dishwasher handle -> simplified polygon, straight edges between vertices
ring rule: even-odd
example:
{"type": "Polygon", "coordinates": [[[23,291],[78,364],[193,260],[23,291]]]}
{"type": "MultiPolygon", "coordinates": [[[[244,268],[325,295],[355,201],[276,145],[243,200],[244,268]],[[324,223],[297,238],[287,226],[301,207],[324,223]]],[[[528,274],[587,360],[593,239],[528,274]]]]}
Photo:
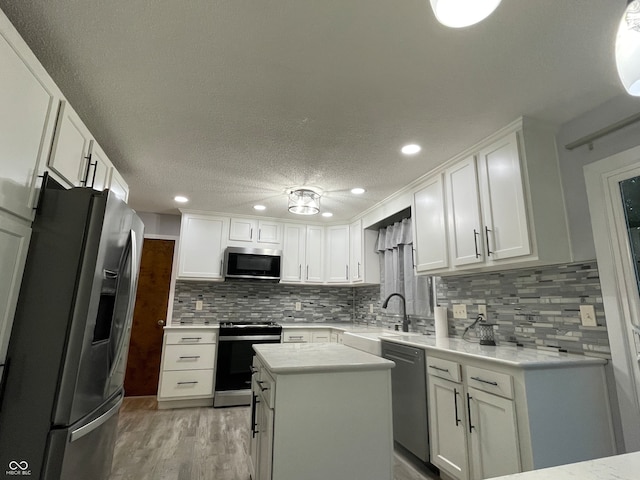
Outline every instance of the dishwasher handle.
{"type": "Polygon", "coordinates": [[[387,351],[383,353],[383,358],[388,359],[395,360],[401,362],[410,364],[414,364],[419,361],[421,356],[419,352],[417,352],[413,355],[406,353],[398,351],[392,351],[394,352],[387,351]]]}

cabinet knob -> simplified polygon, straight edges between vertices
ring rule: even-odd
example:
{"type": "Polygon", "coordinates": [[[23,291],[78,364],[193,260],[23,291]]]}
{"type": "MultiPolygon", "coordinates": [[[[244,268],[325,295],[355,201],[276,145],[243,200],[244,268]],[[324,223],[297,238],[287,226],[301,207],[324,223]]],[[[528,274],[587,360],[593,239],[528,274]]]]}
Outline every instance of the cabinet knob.
{"type": "Polygon", "coordinates": [[[157,321],[158,325],[163,326],[165,325],[165,320],[161,319],[157,321]]]}

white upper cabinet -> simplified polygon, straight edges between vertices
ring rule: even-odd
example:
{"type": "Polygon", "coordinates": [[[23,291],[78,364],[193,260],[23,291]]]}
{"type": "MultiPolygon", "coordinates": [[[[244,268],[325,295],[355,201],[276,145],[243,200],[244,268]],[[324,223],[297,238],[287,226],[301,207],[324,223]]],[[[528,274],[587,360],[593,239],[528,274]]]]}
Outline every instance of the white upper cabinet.
{"type": "MultiPolygon", "coordinates": [[[[108,187],[111,181],[112,165],[105,153],[95,140],[92,140],[90,147],[89,162],[87,168],[85,185],[99,191],[101,191],[108,187]]],[[[126,195],[125,195],[119,197],[126,201],[126,195]]],[[[121,194],[124,192],[117,192],[121,194]]]]}
{"type": "Polygon", "coordinates": [[[413,208],[414,263],[417,272],[425,272],[442,269],[448,266],[446,221],[445,216],[445,204],[442,174],[436,174],[425,182],[414,195],[413,208]]]}
{"type": "Polygon", "coordinates": [[[334,226],[327,227],[327,240],[326,244],[327,260],[327,282],[336,283],[349,283],[349,225],[334,226]]]}
{"type": "Polygon", "coordinates": [[[446,170],[445,175],[446,182],[448,186],[447,193],[449,240],[449,250],[452,262],[454,266],[478,263],[484,261],[482,238],[482,229],[480,217],[480,205],[478,187],[478,181],[475,157],[471,156],[446,170]]]}
{"type": "Polygon", "coordinates": [[[305,251],[306,271],[302,273],[305,275],[305,281],[309,283],[322,283],[324,280],[323,272],[324,258],[324,226],[318,226],[308,225],[306,229],[306,244],[305,251]]]}
{"type": "Polygon", "coordinates": [[[416,268],[418,272],[430,272],[442,274],[454,274],[462,271],[491,270],[568,262],[571,258],[567,223],[555,142],[555,132],[551,127],[527,118],[522,118],[446,164],[444,168],[444,184],[440,185],[440,173],[436,173],[415,193],[414,216],[414,243],[416,250],[416,268]],[[445,232],[439,220],[444,211],[448,219],[445,232]],[[440,202],[442,191],[446,192],[444,206],[440,202]]]}
{"type": "Polygon", "coordinates": [[[269,248],[280,249],[282,245],[282,231],[283,227],[281,223],[264,220],[259,220],[251,218],[231,218],[229,234],[229,245],[236,246],[244,246],[249,247],[254,246],[262,248],[269,248]]]}
{"type": "Polygon", "coordinates": [[[206,215],[187,213],[182,213],[179,249],[179,257],[178,278],[187,279],[222,280],[223,276],[223,255],[229,230],[229,219],[224,217],[215,217],[206,215]]]}
{"type": "Polygon", "coordinates": [[[49,168],[57,174],[71,186],[84,186],[86,178],[92,135],[72,107],[65,101],[61,101],[52,149],[48,164],[49,168]]]}
{"type": "Polygon", "coordinates": [[[126,202],[128,201],[129,191],[128,185],[118,171],[112,167],[110,179],[108,187],[112,191],[121,199],[126,202]]]}
{"type": "Polygon", "coordinates": [[[376,284],[380,282],[380,270],[379,259],[376,250],[378,231],[363,229],[361,219],[350,224],[349,229],[349,264],[350,282],[356,284],[361,283],[372,284],[376,284]]]}
{"type": "Polygon", "coordinates": [[[350,282],[359,282],[363,281],[364,264],[363,263],[363,251],[364,247],[363,242],[363,237],[362,224],[361,220],[358,220],[349,225],[349,255],[350,277],[350,282]]]}
{"type": "Polygon", "coordinates": [[[54,127],[58,104],[61,94],[54,83],[3,13],[0,10],[0,199],[0,208],[28,220],[32,220],[37,176],[48,156],[54,127]]]}
{"type": "Polygon", "coordinates": [[[281,270],[281,282],[285,283],[290,282],[304,282],[306,271],[306,259],[305,255],[306,239],[306,226],[298,224],[284,224],[283,252],[281,270]]]}
{"type": "Polygon", "coordinates": [[[487,260],[498,260],[527,255],[531,253],[529,234],[521,169],[517,135],[514,132],[481,150],[479,154],[480,187],[482,195],[483,215],[487,260]]]}

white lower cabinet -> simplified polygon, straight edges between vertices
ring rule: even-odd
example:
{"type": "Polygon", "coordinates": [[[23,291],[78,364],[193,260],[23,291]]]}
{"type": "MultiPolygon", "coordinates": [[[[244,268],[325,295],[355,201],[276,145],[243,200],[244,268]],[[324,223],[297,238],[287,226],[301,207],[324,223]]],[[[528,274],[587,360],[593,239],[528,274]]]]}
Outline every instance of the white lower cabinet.
{"type": "Polygon", "coordinates": [[[311,329],[290,328],[284,327],[282,334],[282,343],[342,343],[342,333],[328,328],[309,328],[311,329]]]}
{"type": "Polygon", "coordinates": [[[431,461],[448,477],[460,480],[477,480],[608,456],[616,453],[603,364],[539,364],[532,368],[511,367],[488,361],[479,365],[450,354],[445,358],[434,356],[434,352],[427,351],[427,367],[431,461]]]}
{"type": "Polygon", "coordinates": [[[158,392],[158,408],[167,408],[184,406],[211,405],[214,391],[217,334],[210,329],[184,329],[179,331],[167,331],[164,336],[161,371],[158,392]]]}

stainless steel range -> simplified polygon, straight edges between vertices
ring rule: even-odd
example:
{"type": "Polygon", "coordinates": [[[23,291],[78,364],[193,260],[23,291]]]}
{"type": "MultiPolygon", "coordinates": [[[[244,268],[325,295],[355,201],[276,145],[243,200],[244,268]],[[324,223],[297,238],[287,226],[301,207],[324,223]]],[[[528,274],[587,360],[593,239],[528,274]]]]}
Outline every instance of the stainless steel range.
{"type": "Polygon", "coordinates": [[[214,400],[214,407],[234,406],[251,404],[251,368],[254,353],[252,345],[259,343],[281,343],[282,327],[274,322],[226,322],[220,324],[214,400]]]}

